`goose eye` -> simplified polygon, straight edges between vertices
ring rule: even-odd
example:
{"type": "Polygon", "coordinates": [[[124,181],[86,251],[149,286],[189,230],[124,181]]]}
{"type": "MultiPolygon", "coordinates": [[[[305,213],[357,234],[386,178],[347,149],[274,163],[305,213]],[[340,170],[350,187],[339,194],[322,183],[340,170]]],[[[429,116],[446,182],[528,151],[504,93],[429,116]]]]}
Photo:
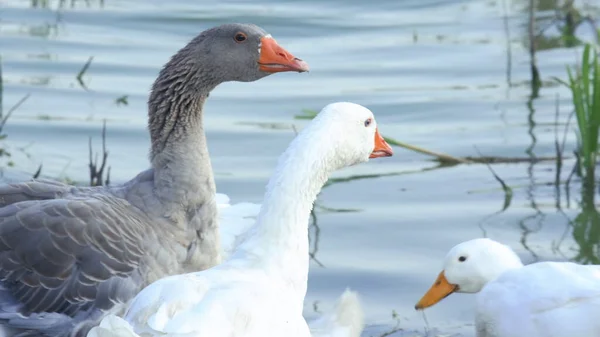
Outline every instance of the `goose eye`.
{"type": "Polygon", "coordinates": [[[466,261],[467,257],[465,256],[460,256],[458,259],[459,262],[462,262],[466,261]]]}
{"type": "Polygon", "coordinates": [[[244,42],[247,38],[246,34],[239,32],[234,36],[234,40],[239,43],[242,42],[244,42]]]}
{"type": "Polygon", "coordinates": [[[367,127],[372,123],[372,119],[370,118],[368,118],[364,123],[365,127],[367,127]]]}

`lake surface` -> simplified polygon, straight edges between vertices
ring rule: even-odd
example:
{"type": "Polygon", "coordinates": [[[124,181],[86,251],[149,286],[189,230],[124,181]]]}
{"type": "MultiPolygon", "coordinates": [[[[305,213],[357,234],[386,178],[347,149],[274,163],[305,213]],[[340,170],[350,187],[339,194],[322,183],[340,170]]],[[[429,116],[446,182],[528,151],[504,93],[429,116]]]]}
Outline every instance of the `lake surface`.
{"type": "MultiPolygon", "coordinates": [[[[382,134],[420,147],[457,156],[500,156],[526,158],[555,156],[555,100],[560,104],[560,138],[572,108],[568,90],[551,82],[551,76],[566,78],[565,65],[578,61],[581,49],[561,47],[556,27],[551,26],[556,0],[539,1],[536,13],[538,30],[547,26],[537,59],[544,85],[537,98],[531,99],[527,29],[528,1],[388,0],[250,1],[118,0],[65,2],[63,8],[58,1],[0,0],[0,52],[2,59],[4,112],[29,92],[32,96],[14,113],[3,130],[9,136],[1,142],[13,153],[7,175],[28,177],[43,163],[42,175],[88,184],[88,140],[91,136],[98,152],[103,119],[107,119],[107,143],[112,183],[124,182],[148,166],[149,137],[146,131],[146,101],[151,83],[166,60],[200,31],[225,22],[252,22],[264,27],[285,48],[311,65],[311,73],[274,75],[254,83],[226,83],[215,89],[207,103],[205,122],[218,190],[237,201],[261,202],[265,186],[279,156],[294,136],[291,125],[301,128],[307,121],[293,118],[306,108],[318,110],[329,102],[347,100],[366,105],[375,113],[382,134]],[[92,62],[82,78],[87,90],[75,78],[91,56],[92,62]],[[116,103],[125,95],[127,104],[116,103]]],[[[311,267],[305,313],[311,314],[314,301],[326,311],[347,286],[360,292],[369,326],[364,336],[375,336],[397,324],[390,313],[397,311],[402,330],[391,336],[423,335],[426,324],[422,314],[412,307],[438,275],[445,252],[461,241],[486,236],[512,246],[525,261],[574,259],[579,254],[596,263],[598,238],[572,232],[581,211],[579,182],[574,178],[568,199],[562,184],[557,195],[554,185],[556,169],[554,161],[495,164],[492,169],[514,190],[510,205],[503,211],[505,193],[485,164],[440,167],[431,157],[396,147],[394,157],[376,160],[335,173],[336,178],[364,175],[383,175],[330,184],[322,191],[316,206],[318,249],[311,267]]],[[[473,336],[473,295],[454,295],[425,312],[430,328],[447,335],[473,336]]],[[[568,130],[562,179],[566,180],[573,165],[574,131],[568,130]]],[[[582,24],[576,35],[591,39],[592,29],[582,24]]],[[[575,3],[584,8],[593,1],[575,3]]]]}

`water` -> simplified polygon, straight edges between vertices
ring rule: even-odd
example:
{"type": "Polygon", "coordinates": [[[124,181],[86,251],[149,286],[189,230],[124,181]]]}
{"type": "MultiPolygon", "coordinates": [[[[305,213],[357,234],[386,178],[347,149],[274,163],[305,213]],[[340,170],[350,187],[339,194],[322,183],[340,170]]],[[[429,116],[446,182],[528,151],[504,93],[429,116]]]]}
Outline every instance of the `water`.
{"type": "MultiPolygon", "coordinates": [[[[253,83],[226,83],[214,90],[206,106],[206,126],[218,190],[231,196],[233,201],[261,201],[265,185],[280,154],[294,135],[291,125],[302,127],[306,121],[293,119],[303,108],[318,109],[332,101],[348,100],[369,106],[375,113],[382,133],[408,143],[457,156],[478,156],[476,148],[485,155],[525,158],[555,156],[555,98],[559,95],[561,130],[571,109],[569,92],[551,83],[551,76],[565,78],[565,64],[574,64],[580,49],[560,47],[555,26],[546,30],[537,59],[545,85],[536,99],[530,100],[527,42],[527,0],[506,0],[509,42],[504,27],[503,1],[472,0],[272,1],[105,0],[102,7],[96,0],[59,8],[59,1],[38,1],[0,0],[0,44],[4,82],[4,112],[28,92],[31,96],[8,121],[5,131],[15,167],[6,173],[27,177],[43,162],[43,176],[87,183],[88,136],[93,138],[95,149],[99,150],[102,120],[106,118],[111,180],[116,183],[125,181],[147,167],[149,139],[145,129],[145,103],[151,83],[170,55],[203,29],[225,22],[253,22],[265,28],[288,50],[310,63],[310,74],[284,73],[253,83]],[[83,78],[87,91],[77,82],[76,75],[92,55],[94,60],[83,78]],[[127,106],[115,101],[126,95],[127,106]]],[[[333,212],[317,206],[318,247],[311,269],[305,312],[311,313],[313,301],[326,311],[347,286],[360,292],[369,326],[366,337],[394,327],[391,310],[398,312],[402,329],[395,336],[424,332],[423,315],[412,308],[435,278],[445,254],[456,243],[483,235],[511,245],[526,261],[571,259],[588,247],[580,242],[598,239],[572,235],[573,219],[580,213],[578,181],[573,181],[568,205],[563,186],[559,197],[554,188],[555,162],[497,164],[492,167],[515,191],[509,207],[503,211],[504,193],[485,165],[439,166],[424,155],[397,148],[395,156],[337,172],[336,177],[370,174],[394,174],[333,184],[323,190],[317,204],[321,206],[355,212],[333,212]]],[[[426,312],[430,327],[446,333],[473,336],[473,295],[453,295],[426,312]]],[[[538,28],[548,26],[554,14],[555,0],[540,1],[536,12],[538,28]]],[[[567,137],[566,154],[570,156],[575,143],[572,130],[567,137]]],[[[575,161],[566,159],[561,180],[565,180],[575,161]]],[[[591,29],[583,24],[576,34],[590,39],[591,29]]],[[[576,4],[585,8],[591,1],[576,4]]]]}

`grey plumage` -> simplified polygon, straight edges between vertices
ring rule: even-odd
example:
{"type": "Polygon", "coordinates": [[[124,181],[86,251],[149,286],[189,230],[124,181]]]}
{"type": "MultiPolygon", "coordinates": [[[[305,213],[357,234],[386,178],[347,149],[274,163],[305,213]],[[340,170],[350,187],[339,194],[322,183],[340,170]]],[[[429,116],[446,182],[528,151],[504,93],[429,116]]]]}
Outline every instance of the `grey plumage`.
{"type": "Polygon", "coordinates": [[[126,200],[110,196],[107,189],[95,188],[77,188],[49,181],[36,181],[25,183],[0,186],[1,206],[0,215],[0,318],[7,327],[25,330],[25,335],[38,335],[31,331],[27,331],[30,327],[39,328],[38,332],[70,331],[75,322],[66,317],[84,316],[86,312],[93,315],[94,311],[112,309],[114,302],[123,303],[140,289],[143,270],[139,268],[143,257],[144,223],[151,220],[140,210],[130,205],[126,200]]]}
{"type": "Polygon", "coordinates": [[[205,269],[220,262],[215,187],[202,121],[202,107],[211,90],[224,81],[254,81],[271,74],[260,70],[258,65],[260,38],[267,34],[255,25],[229,24],[206,30],[174,55],[161,71],[153,86],[148,103],[148,123],[152,144],[150,156],[152,167],[121,186],[107,187],[75,187],[48,180],[40,180],[0,186],[0,326],[8,336],[84,336],[108,312],[121,314],[127,302],[149,283],[168,275],[205,269]],[[232,37],[242,31],[247,37],[246,43],[237,43],[232,37]]]}

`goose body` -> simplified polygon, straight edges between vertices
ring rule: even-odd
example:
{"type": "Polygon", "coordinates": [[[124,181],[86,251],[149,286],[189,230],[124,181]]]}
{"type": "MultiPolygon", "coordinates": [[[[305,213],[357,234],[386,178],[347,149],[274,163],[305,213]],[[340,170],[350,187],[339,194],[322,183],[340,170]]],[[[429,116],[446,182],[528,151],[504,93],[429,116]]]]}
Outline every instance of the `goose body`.
{"type": "Polygon", "coordinates": [[[285,71],[308,71],[307,65],[280,47],[270,35],[256,25],[240,24],[227,24],[204,31],[172,57],[163,68],[153,86],[148,103],[148,123],[152,144],[150,155],[152,167],[121,186],[101,187],[76,187],[45,180],[40,180],[0,186],[0,327],[6,336],[83,336],[106,315],[112,313],[122,314],[127,303],[145,286],[166,276],[206,269],[219,263],[221,250],[215,185],[202,120],[203,106],[210,92],[221,83],[229,81],[255,81],[273,73],[285,71]]]}
{"type": "Polygon", "coordinates": [[[509,247],[489,239],[476,239],[456,245],[446,257],[443,271],[428,292],[417,305],[417,309],[426,308],[454,292],[477,293],[475,322],[477,337],[589,337],[600,336],[600,266],[592,265],[583,265],[567,262],[541,262],[523,266],[519,258],[509,247]]]}
{"type": "MultiPolygon", "coordinates": [[[[267,186],[267,191],[255,224],[240,237],[228,259],[216,266],[203,271],[165,277],[149,285],[134,298],[124,318],[131,326],[133,332],[140,336],[239,337],[270,336],[307,337],[311,335],[310,329],[302,315],[304,297],[306,293],[309,261],[308,246],[308,219],[314,200],[331,172],[340,168],[366,161],[370,158],[392,155],[391,149],[378,133],[373,115],[367,108],[351,103],[335,103],[326,106],[308,126],[300,132],[280,158],[276,169],[267,186]]],[[[332,320],[326,320],[317,325],[322,327],[332,320]]],[[[348,331],[355,331],[347,320],[348,331]]]]}
{"type": "MultiPolygon", "coordinates": [[[[346,290],[338,300],[333,310],[318,317],[308,322],[309,328],[311,333],[311,337],[360,337],[362,331],[364,327],[364,316],[358,296],[354,291],[346,290]]],[[[133,329],[129,323],[123,319],[115,315],[109,315],[104,317],[99,326],[92,328],[87,337],[140,337],[133,329]]]]}

